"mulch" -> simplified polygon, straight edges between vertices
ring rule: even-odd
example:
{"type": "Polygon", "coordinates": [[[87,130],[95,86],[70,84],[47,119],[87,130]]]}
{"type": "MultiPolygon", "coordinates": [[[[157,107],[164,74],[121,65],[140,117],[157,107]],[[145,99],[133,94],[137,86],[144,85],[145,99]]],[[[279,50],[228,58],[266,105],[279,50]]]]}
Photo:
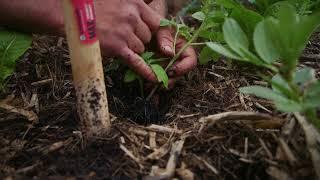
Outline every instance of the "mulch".
{"type": "MultiPolygon", "coordinates": [[[[221,59],[204,66],[200,66],[181,79],[173,90],[161,94],[161,113],[164,119],[150,122],[138,121],[132,109],[132,104],[139,93],[138,85],[133,84],[125,85],[113,71],[106,71],[106,82],[108,90],[108,98],[112,115],[112,129],[109,135],[94,138],[90,142],[84,139],[80,130],[75,105],[75,98],[68,52],[63,38],[43,36],[36,36],[32,47],[21,59],[17,65],[16,73],[10,78],[6,91],[0,95],[0,99],[5,99],[13,107],[35,113],[39,119],[30,121],[27,116],[5,110],[0,110],[0,178],[15,179],[31,178],[40,179],[73,179],[77,178],[92,179],[110,178],[119,179],[165,179],[168,173],[173,177],[181,179],[237,179],[315,179],[315,175],[304,137],[304,132],[295,121],[292,114],[286,114],[275,111],[273,105],[268,101],[245,95],[239,93],[238,88],[247,85],[264,84],[256,74],[257,68],[221,59]],[[207,116],[226,112],[235,113],[241,111],[263,113],[254,118],[232,118],[209,124],[207,116]],[[263,120],[266,113],[269,118],[263,120]],[[167,172],[172,168],[174,172],[167,172]]],[[[320,66],[319,59],[320,49],[319,32],[309,44],[301,60],[301,66],[308,65],[316,69],[317,77],[320,77],[320,66]]],[[[107,62],[106,69],[111,65],[107,62]]]]}

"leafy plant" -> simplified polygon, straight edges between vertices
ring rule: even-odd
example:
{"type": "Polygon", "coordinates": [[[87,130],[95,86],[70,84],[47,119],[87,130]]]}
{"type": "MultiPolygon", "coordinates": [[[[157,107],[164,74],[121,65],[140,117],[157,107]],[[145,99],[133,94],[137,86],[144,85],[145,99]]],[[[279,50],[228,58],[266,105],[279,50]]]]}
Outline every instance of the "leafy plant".
{"type": "Polygon", "coordinates": [[[282,2],[277,8],[277,12],[272,16],[265,18],[257,24],[253,33],[253,39],[254,51],[250,49],[250,41],[236,20],[229,18],[226,19],[223,26],[223,33],[227,46],[212,42],[206,43],[211,49],[223,55],[232,59],[243,61],[259,66],[268,68],[276,74],[273,78],[269,80],[272,88],[257,86],[252,86],[241,88],[240,91],[247,94],[253,94],[259,97],[271,100],[274,102],[278,110],[286,112],[304,112],[315,125],[320,129],[320,122],[316,116],[316,108],[320,108],[320,90],[319,92],[320,81],[316,79],[314,70],[310,68],[298,69],[297,71],[298,60],[304,49],[312,33],[320,25],[320,14],[316,13],[308,16],[299,14],[294,6],[289,3],[282,2]],[[274,62],[279,62],[281,66],[275,66],[274,62]]]}
{"type": "Polygon", "coordinates": [[[15,64],[18,58],[25,53],[26,50],[30,47],[32,40],[33,39],[29,36],[21,33],[11,31],[1,30],[0,28],[0,91],[4,87],[6,80],[9,76],[13,74],[15,68],[15,64]]]}
{"type": "MultiPolygon", "coordinates": [[[[165,58],[154,58],[154,53],[152,52],[144,52],[141,56],[144,61],[149,65],[155,74],[159,82],[161,82],[167,89],[168,87],[168,83],[169,79],[167,74],[166,72],[161,65],[157,64],[165,60],[168,60],[165,58]]],[[[138,80],[140,85],[141,95],[144,96],[143,89],[143,82],[142,78],[133,71],[130,69],[129,68],[126,72],[124,79],[124,82],[128,83],[138,80]]]]}
{"type": "Polygon", "coordinates": [[[274,75],[273,77],[262,77],[270,83],[272,88],[257,86],[252,86],[240,88],[241,93],[251,94],[273,101],[278,110],[285,112],[304,112],[315,125],[320,129],[320,122],[317,118],[316,109],[320,107],[320,81],[316,79],[314,70],[310,68],[297,69],[298,64],[298,60],[304,49],[311,35],[320,23],[320,13],[310,11],[316,7],[318,1],[306,0],[301,2],[293,0],[285,1],[274,0],[270,1],[259,0],[251,1],[256,7],[249,9],[237,1],[231,0],[204,0],[201,10],[191,16],[202,23],[197,30],[173,20],[164,20],[161,25],[167,25],[175,27],[178,33],[190,41],[185,46],[196,45],[205,45],[202,49],[199,59],[202,65],[217,57],[217,53],[222,55],[228,58],[252,64],[269,69],[274,75]],[[198,39],[205,41],[202,43],[193,43],[198,39]],[[181,26],[184,30],[180,32],[181,26]]]}

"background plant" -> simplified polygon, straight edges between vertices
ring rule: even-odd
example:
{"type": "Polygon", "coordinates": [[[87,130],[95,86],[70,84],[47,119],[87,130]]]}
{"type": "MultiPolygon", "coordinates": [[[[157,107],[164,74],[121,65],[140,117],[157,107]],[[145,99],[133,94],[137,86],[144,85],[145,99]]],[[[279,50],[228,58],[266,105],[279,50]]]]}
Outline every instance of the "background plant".
{"type": "Polygon", "coordinates": [[[15,67],[16,62],[19,58],[19,57],[23,55],[30,46],[33,39],[29,36],[18,32],[2,30],[0,28],[0,89],[1,91],[6,83],[7,78],[13,74],[15,67]]]}
{"type": "Polygon", "coordinates": [[[175,20],[163,20],[162,26],[172,26],[176,28],[178,34],[189,40],[188,45],[203,45],[199,59],[200,63],[204,64],[217,57],[217,53],[231,59],[248,63],[268,69],[274,77],[266,76],[261,77],[270,83],[271,88],[259,86],[253,86],[240,88],[241,93],[252,94],[267,99],[272,100],[279,111],[288,112],[303,112],[314,125],[320,128],[320,121],[318,120],[316,111],[320,106],[320,83],[315,76],[315,71],[311,68],[298,68],[298,61],[311,35],[316,29],[320,23],[319,1],[306,0],[302,1],[288,0],[290,1],[250,1],[250,10],[241,1],[227,0],[203,0],[201,9],[193,14],[192,17],[198,20],[201,24],[196,28],[189,27],[182,22],[175,20]],[[194,43],[196,39],[203,42],[194,43]]]}

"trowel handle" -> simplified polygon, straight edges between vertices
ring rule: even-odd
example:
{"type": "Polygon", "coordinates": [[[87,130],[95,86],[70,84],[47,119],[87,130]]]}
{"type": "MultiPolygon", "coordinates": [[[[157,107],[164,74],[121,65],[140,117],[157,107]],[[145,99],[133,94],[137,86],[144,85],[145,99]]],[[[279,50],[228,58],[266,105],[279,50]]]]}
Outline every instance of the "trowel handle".
{"type": "Polygon", "coordinates": [[[77,109],[82,125],[84,134],[88,136],[96,136],[109,131],[110,123],[106,90],[99,42],[96,36],[96,20],[93,0],[63,0],[63,4],[66,34],[70,53],[72,69],[73,79],[77,97],[77,109]]]}

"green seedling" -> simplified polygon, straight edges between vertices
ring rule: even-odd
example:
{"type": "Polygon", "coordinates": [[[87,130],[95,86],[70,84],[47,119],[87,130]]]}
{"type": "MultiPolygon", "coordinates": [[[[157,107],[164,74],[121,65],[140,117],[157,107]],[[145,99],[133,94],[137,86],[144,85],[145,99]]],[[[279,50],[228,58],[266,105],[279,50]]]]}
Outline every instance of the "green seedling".
{"type": "MultiPolygon", "coordinates": [[[[146,52],[141,55],[141,56],[144,61],[149,65],[155,74],[159,82],[163,84],[164,86],[164,87],[168,88],[168,76],[165,71],[163,67],[160,65],[158,64],[166,60],[168,59],[166,58],[154,58],[154,53],[152,52],[146,52]]],[[[134,82],[132,81],[138,80],[139,82],[141,94],[142,97],[144,97],[143,86],[143,82],[142,78],[133,71],[129,69],[128,71],[127,69],[124,79],[124,81],[127,83],[134,82]]]]}
{"type": "Polygon", "coordinates": [[[16,32],[3,30],[0,29],[0,90],[3,90],[4,87],[8,78],[8,77],[12,75],[14,71],[16,62],[19,58],[19,57],[23,55],[30,46],[32,41],[32,39],[30,36],[16,32]]]}

